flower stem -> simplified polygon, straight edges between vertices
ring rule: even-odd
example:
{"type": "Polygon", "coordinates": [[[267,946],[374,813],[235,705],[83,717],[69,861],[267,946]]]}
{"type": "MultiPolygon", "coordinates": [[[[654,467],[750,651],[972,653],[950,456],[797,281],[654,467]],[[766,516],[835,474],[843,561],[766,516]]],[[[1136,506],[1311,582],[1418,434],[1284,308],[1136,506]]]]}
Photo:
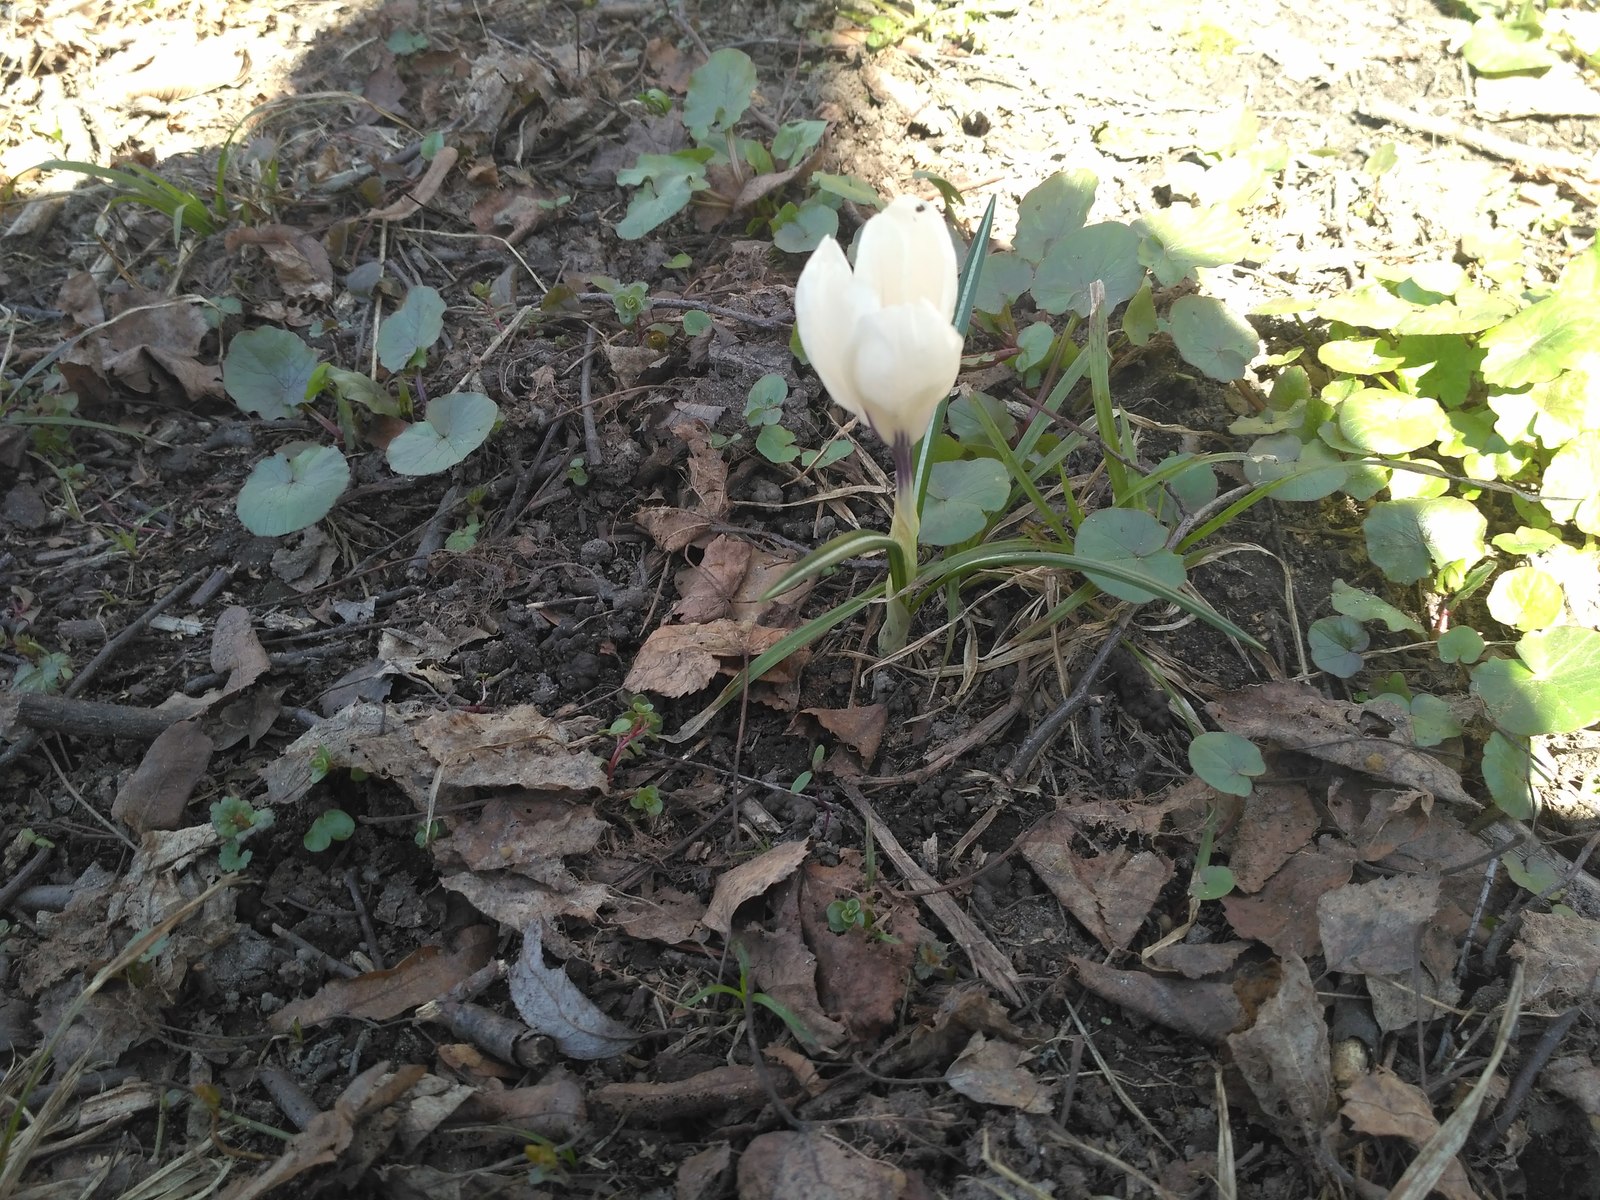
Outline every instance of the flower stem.
{"type": "Polygon", "coordinates": [[[909,631],[910,613],[905,598],[916,576],[918,557],[918,537],[920,528],[911,445],[903,439],[896,439],[892,447],[895,466],[895,500],[889,535],[897,544],[898,552],[890,554],[890,574],[887,611],[878,641],[880,653],[891,654],[904,647],[909,631]]]}

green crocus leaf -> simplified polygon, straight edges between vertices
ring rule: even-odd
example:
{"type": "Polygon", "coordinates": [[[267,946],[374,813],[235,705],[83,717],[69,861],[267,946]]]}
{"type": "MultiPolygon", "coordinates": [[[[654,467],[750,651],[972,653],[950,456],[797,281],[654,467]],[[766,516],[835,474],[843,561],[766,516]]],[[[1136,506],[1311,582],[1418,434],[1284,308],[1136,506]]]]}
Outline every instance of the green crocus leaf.
{"type": "Polygon", "coordinates": [[[1485,554],[1484,536],[1487,525],[1486,519],[1472,503],[1454,496],[1425,499],[1410,499],[1378,502],[1363,523],[1369,557],[1393,582],[1410,583],[1424,579],[1432,570],[1456,562],[1475,562],[1485,554]]]}
{"type": "Polygon", "coordinates": [[[1471,688],[1481,699],[1492,722],[1507,734],[1524,737],[1574,732],[1600,720],[1600,631],[1577,626],[1559,626],[1525,634],[1517,645],[1518,659],[1498,658],[1482,662],[1473,670],[1471,688]]]}

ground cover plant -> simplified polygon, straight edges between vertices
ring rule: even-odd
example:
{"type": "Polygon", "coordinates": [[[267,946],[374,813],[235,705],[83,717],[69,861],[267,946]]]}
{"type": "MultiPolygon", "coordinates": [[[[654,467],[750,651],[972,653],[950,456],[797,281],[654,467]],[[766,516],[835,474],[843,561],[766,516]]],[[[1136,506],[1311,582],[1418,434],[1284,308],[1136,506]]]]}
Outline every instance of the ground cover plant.
{"type": "Polygon", "coordinates": [[[1600,252],[1594,245],[1594,30],[1584,7],[1356,5],[1303,17],[1236,0],[1200,12],[971,3],[525,8],[488,14],[430,5],[181,7],[158,0],[133,12],[20,5],[0,45],[0,271],[0,908],[0,1025],[16,1058],[0,1085],[0,1195],[558,1195],[711,1197],[1569,1195],[1592,1180],[1600,588],[1600,252]]]}

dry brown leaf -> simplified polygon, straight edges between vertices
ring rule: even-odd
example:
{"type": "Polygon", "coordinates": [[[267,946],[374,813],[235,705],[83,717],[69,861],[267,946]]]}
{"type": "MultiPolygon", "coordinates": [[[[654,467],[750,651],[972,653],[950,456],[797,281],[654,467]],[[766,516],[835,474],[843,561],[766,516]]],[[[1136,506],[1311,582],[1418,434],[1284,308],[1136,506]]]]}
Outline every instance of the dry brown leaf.
{"type": "Polygon", "coordinates": [[[1292,857],[1253,897],[1234,892],[1222,898],[1222,907],[1232,928],[1241,936],[1262,942],[1278,954],[1313,955],[1321,948],[1315,903],[1323,894],[1348,882],[1353,867],[1342,846],[1324,837],[1317,848],[1304,850],[1292,857]]]}
{"type": "Polygon", "coordinates": [[[682,421],[672,426],[672,432],[689,446],[688,479],[690,489],[698,499],[697,510],[712,521],[726,520],[730,507],[727,492],[728,467],[722,456],[710,443],[708,430],[697,421],[682,421]]]}
{"type": "Polygon", "coordinates": [[[1132,852],[1122,846],[1089,859],[1079,855],[1071,846],[1077,832],[1065,814],[1057,813],[1043,820],[1024,840],[1020,851],[1055,896],[1104,947],[1114,950],[1126,948],[1138,931],[1174,871],[1171,864],[1150,851],[1132,852]]]}
{"type": "Polygon", "coordinates": [[[1523,962],[1526,976],[1526,1002],[1566,1003],[1594,996],[1600,980],[1600,940],[1593,920],[1574,914],[1530,912],[1526,912],[1511,955],[1523,962]]]}
{"type": "MultiPolygon", "coordinates": [[[[1356,1080],[1344,1091],[1344,1103],[1340,1111],[1356,1131],[1374,1136],[1403,1138],[1420,1150],[1439,1132],[1440,1127],[1425,1093],[1381,1066],[1356,1080]]],[[[1479,1200],[1459,1159],[1452,1159],[1433,1188],[1450,1200],[1479,1200]]]]}
{"type": "Polygon", "coordinates": [[[674,1186],[674,1200],[719,1200],[726,1192],[730,1183],[733,1163],[731,1147],[725,1141],[688,1157],[679,1165],[674,1186]]]}
{"type": "Polygon", "coordinates": [[[839,709],[811,708],[803,711],[808,715],[814,717],[823,728],[837,737],[858,754],[865,765],[870,767],[878,752],[886,726],[888,711],[887,704],[874,704],[839,709]]]}
{"type": "Polygon", "coordinates": [[[642,529],[664,550],[671,552],[681,551],[712,531],[712,522],[703,515],[676,507],[657,506],[639,509],[634,516],[635,523],[642,529]]]}
{"type": "Polygon", "coordinates": [[[554,866],[547,871],[549,883],[508,871],[459,872],[441,877],[440,885],[463,896],[482,914],[511,929],[522,929],[537,921],[549,924],[562,917],[573,917],[591,922],[608,898],[608,891],[603,885],[583,882],[562,867],[554,866]]]}
{"type": "Polygon", "coordinates": [[[542,715],[534,706],[522,705],[494,713],[454,711],[430,716],[414,725],[415,740],[441,765],[445,782],[458,787],[516,787],[550,792],[603,793],[608,789],[604,763],[593,754],[569,748],[575,737],[566,725],[542,715]]]}
{"type": "Polygon", "coordinates": [[[1209,1044],[1218,1044],[1248,1019],[1245,1010],[1229,983],[1181,980],[1151,975],[1143,971],[1115,969],[1089,959],[1070,956],[1069,960],[1082,983],[1101,998],[1162,1025],[1193,1036],[1209,1044]]]}
{"type": "Polygon", "coordinates": [[[1157,969],[1174,971],[1188,979],[1199,979],[1222,974],[1230,970],[1241,954],[1250,949],[1250,943],[1241,941],[1221,943],[1175,943],[1145,954],[1144,962],[1157,969]]]}
{"type": "Polygon", "coordinates": [[[806,863],[801,871],[799,905],[800,924],[807,944],[817,959],[817,993],[826,1010],[844,1022],[858,1042],[872,1043],[896,1027],[905,980],[913,964],[917,947],[929,939],[928,933],[916,922],[914,910],[891,913],[879,910],[874,897],[863,894],[861,863],[846,860],[833,868],[819,863],[806,863]],[[886,935],[889,940],[858,929],[835,935],[828,923],[827,908],[833,901],[860,897],[874,912],[874,931],[886,935]]]}
{"type": "Polygon", "coordinates": [[[714,537],[706,547],[701,562],[678,572],[675,581],[680,598],[672,609],[674,617],[686,624],[703,623],[726,617],[750,622],[766,614],[768,625],[786,625],[811,588],[809,583],[792,590],[776,602],[761,599],[793,565],[794,558],[770,553],[742,540],[725,534],[714,537]]]}
{"type": "Polygon", "coordinates": [[[1316,902],[1322,949],[1329,970],[1387,975],[1407,975],[1417,963],[1421,934],[1440,908],[1439,879],[1413,876],[1379,879],[1364,883],[1351,883],[1325,893],[1316,902]]]}
{"type": "Polygon", "coordinates": [[[435,843],[435,856],[451,866],[457,860],[473,871],[509,869],[542,880],[542,868],[563,858],[592,851],[609,828],[590,806],[555,799],[516,799],[497,797],[489,799],[475,816],[454,826],[448,839],[435,843]]]}
{"type": "Polygon", "coordinates": [[[84,404],[109,402],[116,397],[111,381],[142,395],[189,402],[222,395],[220,365],[197,362],[200,344],[209,331],[199,306],[138,288],[109,297],[113,323],[102,332],[80,342],[61,356],[58,368],[84,404]]]}
{"type": "Polygon", "coordinates": [[[1226,1039],[1237,1068],[1278,1135],[1291,1144],[1317,1144],[1321,1131],[1332,1114],[1335,1101],[1327,1030],[1321,1003],[1304,962],[1297,955],[1284,957],[1277,992],[1262,1004],[1251,1027],[1226,1039]]]}
{"type": "Polygon", "coordinates": [[[370,211],[366,214],[368,220],[399,221],[407,219],[435,197],[459,157],[459,152],[454,146],[446,145],[435,154],[423,175],[408,187],[403,195],[388,206],[370,211]]]}
{"type": "Polygon", "coordinates": [[[905,1174],[896,1168],[869,1158],[819,1134],[790,1132],[765,1133],[753,1139],[738,1162],[738,1200],[903,1200],[910,1184],[905,1174]]]}
{"type": "Polygon", "coordinates": [[[1408,731],[1397,727],[1394,706],[1373,702],[1365,705],[1329,700],[1307,684],[1276,682],[1245,689],[1216,700],[1207,707],[1224,729],[1253,740],[1269,741],[1401,786],[1420,788],[1441,799],[1479,807],[1463,786],[1459,774],[1411,742],[1408,731]]]}
{"type": "Polygon", "coordinates": [[[1029,1056],[1021,1047],[999,1040],[990,1040],[981,1033],[974,1033],[967,1046],[946,1071],[944,1077],[953,1090],[981,1104],[1018,1109],[1035,1114],[1049,1113],[1053,1107],[1052,1094],[1021,1063],[1029,1056]]]}
{"type": "Polygon", "coordinates": [[[489,961],[495,943],[495,932],[488,926],[472,926],[458,933],[453,950],[447,951],[436,945],[424,945],[393,968],[328,982],[313,996],[290,1003],[270,1016],[267,1024],[280,1034],[294,1028],[316,1025],[340,1016],[385,1020],[440,997],[489,961]]]}
{"type": "Polygon", "coordinates": [[[151,830],[174,830],[182,824],[186,806],[200,780],[204,778],[214,748],[211,740],[195,720],[177,722],[169,727],[152,742],[135,771],[119,789],[113,803],[112,815],[140,835],[151,830]]]}
{"type": "Polygon", "coordinates": [[[251,685],[270,668],[270,660],[253,629],[249,610],[241,606],[231,606],[218,615],[214,628],[210,659],[213,671],[230,674],[223,688],[223,696],[231,695],[251,685]]]}
{"type": "Polygon", "coordinates": [[[1258,783],[1243,801],[1241,818],[1235,828],[1227,861],[1239,889],[1246,893],[1254,893],[1296,852],[1306,846],[1317,831],[1319,816],[1304,785],[1258,783]]]}
{"type": "Polygon", "coordinates": [[[704,926],[726,936],[731,932],[734,913],[741,904],[764,893],[798,869],[809,851],[809,838],[780,844],[757,856],[728,870],[718,879],[711,902],[703,919],[704,926]]]}
{"type": "MultiPolygon", "coordinates": [[[[665,625],[654,630],[640,648],[622,686],[626,691],[647,692],[668,697],[680,697],[705,688],[721,671],[731,675],[744,667],[746,659],[756,657],[780,640],[789,631],[725,619],[697,625],[665,625]]],[[[760,677],[775,682],[791,681],[804,656],[799,652],[760,677]]]]}
{"type": "Polygon", "coordinates": [[[322,242],[308,231],[284,224],[238,225],[226,233],[224,243],[228,253],[235,254],[242,245],[254,245],[261,248],[270,262],[285,296],[293,300],[309,299],[323,301],[331,299],[333,291],[333,268],[327,251],[322,242]]]}
{"type": "Polygon", "coordinates": [[[504,189],[487,195],[474,204],[469,215],[472,224],[481,232],[493,234],[514,246],[540,226],[552,211],[549,204],[550,196],[536,188],[524,186],[504,189]]]}
{"type": "Polygon", "coordinates": [[[502,1091],[482,1088],[457,1111],[454,1123],[473,1125],[493,1124],[525,1129],[558,1142],[573,1139],[587,1125],[588,1113],[583,1091],[578,1082],[563,1070],[557,1069],[545,1074],[541,1083],[533,1086],[502,1091]]]}
{"type": "Polygon", "coordinates": [[[705,917],[706,907],[698,898],[672,889],[661,889],[646,897],[620,896],[614,898],[615,911],[610,918],[632,937],[671,944],[689,941],[705,917]]]}

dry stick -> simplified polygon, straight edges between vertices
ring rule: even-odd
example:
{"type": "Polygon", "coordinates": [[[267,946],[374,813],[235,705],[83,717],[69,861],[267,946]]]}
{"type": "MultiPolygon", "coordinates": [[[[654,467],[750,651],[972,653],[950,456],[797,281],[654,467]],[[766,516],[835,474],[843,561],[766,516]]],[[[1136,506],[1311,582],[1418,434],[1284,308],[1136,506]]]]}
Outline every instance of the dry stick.
{"type": "Polygon", "coordinates": [[[1593,203],[1600,203],[1595,192],[1586,187],[1600,181],[1600,171],[1593,160],[1577,154],[1535,147],[1497,134],[1469,128],[1447,118],[1419,113],[1376,97],[1364,99],[1358,108],[1359,115],[1455,142],[1509,162],[1533,174],[1557,177],[1593,203]]]}
{"type": "MultiPolygon", "coordinates": [[[[109,641],[83,669],[65,690],[65,696],[74,697],[81,693],[108,663],[147,628],[151,621],[204,581],[210,570],[200,570],[189,575],[109,641]]],[[[38,742],[38,732],[29,729],[0,755],[0,769],[7,767],[30,751],[38,742]]]]}
{"type": "Polygon", "coordinates": [[[596,331],[593,325],[588,325],[586,332],[580,379],[580,401],[584,435],[587,469],[596,470],[602,465],[600,445],[594,417],[592,387],[592,366],[596,343],[596,331]]]}
{"type": "Polygon", "coordinates": [[[350,866],[344,873],[344,879],[354,903],[367,945],[368,956],[378,971],[386,969],[372,920],[359,888],[355,868],[350,866]]]}
{"type": "Polygon", "coordinates": [[[446,540],[445,521],[463,498],[464,492],[459,486],[452,485],[441,498],[434,512],[424,527],[418,546],[407,567],[407,578],[415,582],[421,580],[426,576],[428,559],[443,546],[446,540]]]}
{"type": "Polygon", "coordinates": [[[1137,609],[1130,607],[1118,618],[1110,633],[1082,672],[1078,683],[1058,707],[1021,744],[1012,762],[1002,774],[1007,784],[1014,785],[1028,774],[1035,760],[1056,736],[1063,725],[1086,702],[1104,664],[1123,637],[1137,609]]]}
{"type": "MultiPolygon", "coordinates": [[[[709,315],[739,321],[756,329],[779,331],[788,329],[793,322],[786,320],[766,317],[699,300],[674,297],[647,297],[644,303],[644,309],[659,308],[686,311],[702,311],[709,315]]],[[[609,292],[578,293],[575,298],[578,302],[597,303],[614,303],[614,298],[609,292]]]]}
{"type": "Polygon", "coordinates": [[[0,890],[0,911],[8,908],[25,890],[34,876],[40,873],[49,862],[54,854],[54,846],[41,846],[34,855],[19,867],[13,875],[0,890]]]}
{"type": "Polygon", "coordinates": [[[274,934],[286,940],[322,961],[326,968],[345,978],[355,978],[362,974],[359,970],[326,952],[293,931],[274,922],[271,927],[274,934]]]}
{"type": "Polygon", "coordinates": [[[17,706],[8,724],[34,730],[92,737],[110,737],[144,741],[152,740],[183,718],[183,714],[133,706],[78,700],[62,696],[23,692],[12,694],[6,699],[17,706]]]}
{"type": "Polygon", "coordinates": [[[924,899],[928,907],[967,954],[977,974],[997,989],[1015,1007],[1024,1004],[1020,981],[1010,962],[957,903],[948,895],[938,891],[938,883],[904,849],[854,782],[840,778],[835,782],[850,800],[870,829],[875,842],[906,879],[918,889],[932,889],[924,899]]]}
{"type": "Polygon", "coordinates": [[[872,790],[899,784],[919,785],[934,777],[972,749],[993,742],[1024,709],[1031,694],[1031,664],[1025,661],[1018,665],[1017,682],[1007,703],[978,722],[966,733],[950,742],[924,767],[894,776],[877,776],[863,782],[872,790]]]}
{"type": "Polygon", "coordinates": [[[304,1130],[321,1111],[307,1093],[284,1071],[277,1067],[265,1066],[259,1072],[257,1077],[280,1111],[297,1129],[304,1130]]]}
{"type": "Polygon", "coordinates": [[[1500,1110],[1492,1121],[1478,1130],[1474,1139],[1479,1147],[1487,1147],[1499,1143],[1517,1118],[1539,1076],[1582,1013],[1582,1007],[1573,1006],[1562,1013],[1546,1030],[1519,1068],[1508,1089],[1500,1110]]]}
{"type": "Polygon", "coordinates": [[[510,533],[528,500],[542,469],[549,451],[564,424],[564,419],[558,418],[550,422],[530,467],[519,473],[511,499],[495,530],[494,537],[501,537],[510,533]]]}

